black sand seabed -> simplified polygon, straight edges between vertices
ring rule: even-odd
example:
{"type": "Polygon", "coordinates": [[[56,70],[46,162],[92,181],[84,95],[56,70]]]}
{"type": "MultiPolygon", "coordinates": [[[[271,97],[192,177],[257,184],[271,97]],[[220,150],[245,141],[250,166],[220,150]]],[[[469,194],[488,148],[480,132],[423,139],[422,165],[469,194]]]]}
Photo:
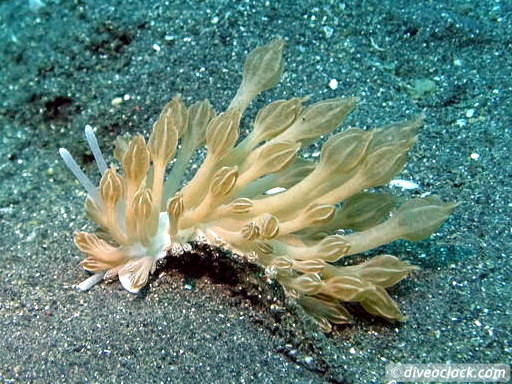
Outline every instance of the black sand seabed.
{"type": "Polygon", "coordinates": [[[388,362],[437,362],[506,363],[511,361],[511,176],[511,64],[512,6],[507,1],[365,1],[269,2],[247,1],[47,1],[39,7],[36,1],[0,1],[0,133],[0,383],[380,383],[388,362]],[[206,279],[186,280],[181,276],[156,277],[140,297],[123,292],[118,283],[99,286],[84,294],[71,287],[87,276],[78,266],[81,256],[70,241],[73,230],[91,229],[82,212],[84,193],[58,159],[58,147],[68,147],[92,173],[94,168],[81,136],[85,124],[95,127],[106,150],[117,134],[148,130],[162,105],[178,91],[189,102],[208,97],[219,111],[226,106],[238,86],[241,64],[248,50],[277,36],[287,39],[285,76],[277,88],[261,96],[249,114],[268,100],[309,94],[313,100],[346,95],[358,95],[362,101],[345,125],[373,127],[425,112],[428,119],[402,178],[419,183],[420,190],[397,192],[409,197],[429,192],[462,204],[437,235],[420,243],[397,242],[383,249],[423,268],[391,291],[409,318],[403,325],[392,324],[360,314],[354,326],[337,328],[330,336],[310,331],[299,318],[281,323],[242,294],[225,294],[230,289],[206,279]],[[335,91],[327,86],[332,78],[339,82],[335,91]],[[116,107],[111,101],[127,95],[116,107]],[[426,83],[427,93],[417,87],[426,83]]]}

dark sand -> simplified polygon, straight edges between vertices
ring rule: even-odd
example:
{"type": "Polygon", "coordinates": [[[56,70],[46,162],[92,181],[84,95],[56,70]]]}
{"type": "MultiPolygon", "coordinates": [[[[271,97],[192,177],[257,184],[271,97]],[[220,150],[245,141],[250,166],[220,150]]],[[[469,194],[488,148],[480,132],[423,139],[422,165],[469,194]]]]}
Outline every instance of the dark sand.
{"type": "Polygon", "coordinates": [[[0,383],[381,383],[387,362],[432,362],[505,363],[511,361],[511,211],[512,143],[511,64],[512,7],[504,1],[362,1],[360,6],[338,1],[301,2],[213,1],[48,1],[39,9],[29,9],[28,1],[0,1],[0,159],[0,383]],[[355,326],[338,327],[332,335],[311,332],[301,319],[288,314],[276,316],[241,292],[206,279],[186,279],[178,274],[155,279],[138,298],[122,290],[118,283],[97,286],[88,293],[79,293],[71,287],[87,276],[78,266],[81,256],[70,240],[74,230],[92,229],[81,211],[85,194],[58,159],[58,147],[68,147],[92,174],[95,170],[82,139],[84,125],[95,126],[104,149],[110,148],[116,134],[148,130],[163,104],[178,91],[188,103],[208,97],[219,111],[227,106],[239,83],[241,63],[249,50],[277,36],[287,39],[285,76],[277,88],[261,96],[249,112],[250,116],[267,101],[285,97],[311,95],[311,100],[357,94],[362,101],[345,125],[371,127],[410,117],[422,111],[428,116],[408,165],[399,178],[418,182],[420,190],[394,192],[410,197],[429,192],[462,204],[440,231],[429,240],[417,243],[397,242],[382,249],[420,266],[422,270],[390,291],[409,319],[400,326],[359,314],[355,326]],[[111,101],[126,94],[129,99],[114,107],[111,101]],[[432,88],[423,93],[416,86],[422,82],[432,88]],[[327,86],[332,78],[339,82],[335,91],[327,86]]]}

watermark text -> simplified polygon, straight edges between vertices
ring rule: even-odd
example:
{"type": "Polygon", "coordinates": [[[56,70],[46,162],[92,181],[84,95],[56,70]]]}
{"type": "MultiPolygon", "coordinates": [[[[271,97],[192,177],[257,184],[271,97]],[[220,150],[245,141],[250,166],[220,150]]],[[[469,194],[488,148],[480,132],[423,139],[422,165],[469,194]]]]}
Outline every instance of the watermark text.
{"type": "Polygon", "coordinates": [[[391,382],[466,382],[497,383],[508,382],[510,379],[510,366],[506,364],[405,364],[397,363],[386,365],[386,381],[391,382]]]}

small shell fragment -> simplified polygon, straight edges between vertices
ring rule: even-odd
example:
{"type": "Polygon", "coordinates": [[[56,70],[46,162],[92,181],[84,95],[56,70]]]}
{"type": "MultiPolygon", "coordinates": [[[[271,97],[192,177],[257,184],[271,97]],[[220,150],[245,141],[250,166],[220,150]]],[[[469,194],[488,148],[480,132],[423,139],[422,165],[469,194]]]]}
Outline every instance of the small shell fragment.
{"type": "Polygon", "coordinates": [[[390,181],[389,185],[392,187],[397,187],[402,189],[403,190],[408,190],[419,189],[420,187],[418,183],[409,180],[399,179],[395,179],[390,181]]]}

